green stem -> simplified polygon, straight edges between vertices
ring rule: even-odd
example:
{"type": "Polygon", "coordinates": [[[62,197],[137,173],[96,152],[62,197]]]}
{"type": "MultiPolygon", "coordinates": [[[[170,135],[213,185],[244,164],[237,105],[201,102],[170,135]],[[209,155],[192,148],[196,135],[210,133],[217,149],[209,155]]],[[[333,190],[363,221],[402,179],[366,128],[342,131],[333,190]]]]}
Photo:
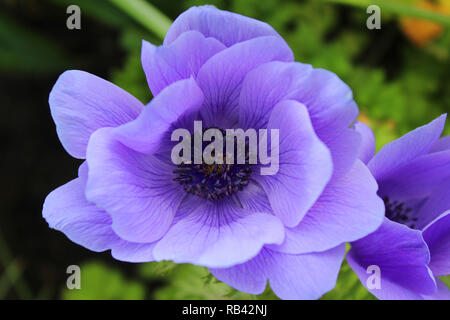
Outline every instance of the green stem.
{"type": "Polygon", "coordinates": [[[162,39],[164,39],[165,35],[171,24],[171,20],[162,13],[151,4],[144,0],[109,0],[150,31],[162,39]]]}
{"type": "Polygon", "coordinates": [[[418,18],[435,22],[439,23],[443,25],[450,26],[450,16],[445,15],[440,13],[424,9],[411,4],[405,3],[400,2],[392,0],[320,0],[324,2],[329,2],[356,6],[366,8],[371,5],[377,5],[382,9],[401,16],[408,16],[418,18]]]}

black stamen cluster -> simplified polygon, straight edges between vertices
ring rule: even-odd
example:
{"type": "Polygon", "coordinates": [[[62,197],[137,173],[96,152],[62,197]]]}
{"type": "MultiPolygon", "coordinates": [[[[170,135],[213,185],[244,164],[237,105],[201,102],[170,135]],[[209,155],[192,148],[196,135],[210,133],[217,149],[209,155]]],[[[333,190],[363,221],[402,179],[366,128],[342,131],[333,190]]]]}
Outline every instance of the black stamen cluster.
{"type": "MultiPolygon", "coordinates": [[[[180,164],[173,172],[178,175],[174,180],[181,184],[186,192],[192,194],[199,196],[208,200],[215,200],[227,197],[241,190],[248,185],[251,174],[251,166],[249,163],[249,149],[246,140],[245,153],[245,164],[227,164],[225,155],[223,160],[223,164],[208,164],[204,163],[200,164],[186,163],[180,164]]],[[[235,162],[237,161],[236,156],[236,145],[235,148],[235,162]]],[[[194,154],[193,145],[191,154],[194,154]]],[[[226,131],[222,130],[224,134],[226,131]]]]}
{"type": "Polygon", "coordinates": [[[386,195],[383,199],[385,206],[385,216],[392,221],[406,225],[414,230],[417,218],[411,216],[412,209],[405,207],[404,203],[396,201],[391,201],[386,195]]]}

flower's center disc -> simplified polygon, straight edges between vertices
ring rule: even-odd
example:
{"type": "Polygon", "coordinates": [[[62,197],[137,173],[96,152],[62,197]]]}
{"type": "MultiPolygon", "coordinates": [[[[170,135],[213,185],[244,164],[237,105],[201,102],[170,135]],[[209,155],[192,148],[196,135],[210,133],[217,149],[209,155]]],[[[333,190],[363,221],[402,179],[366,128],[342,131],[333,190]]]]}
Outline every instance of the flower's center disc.
{"type": "Polygon", "coordinates": [[[415,224],[417,220],[417,218],[411,216],[412,210],[413,209],[405,207],[404,203],[390,200],[386,195],[383,199],[385,206],[385,216],[392,221],[403,224],[413,229],[415,228],[415,224]]]}
{"type": "Polygon", "coordinates": [[[246,146],[245,164],[227,164],[225,154],[223,160],[223,164],[214,163],[212,164],[201,163],[203,164],[184,163],[180,164],[174,172],[177,176],[174,180],[179,182],[187,193],[193,194],[209,200],[215,200],[227,197],[241,190],[248,185],[251,174],[251,166],[248,162],[248,146],[246,146]]]}

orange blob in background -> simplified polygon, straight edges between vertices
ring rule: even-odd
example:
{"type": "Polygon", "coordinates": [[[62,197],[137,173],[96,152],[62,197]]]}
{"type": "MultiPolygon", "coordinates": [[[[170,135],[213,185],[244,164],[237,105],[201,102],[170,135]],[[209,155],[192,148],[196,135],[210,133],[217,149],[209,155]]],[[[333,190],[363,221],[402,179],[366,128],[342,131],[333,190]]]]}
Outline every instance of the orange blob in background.
{"type": "MultiPolygon", "coordinates": [[[[401,19],[400,20],[400,26],[403,32],[409,39],[413,43],[418,46],[423,46],[429,43],[436,38],[440,36],[443,30],[443,26],[437,23],[415,18],[406,17],[401,19]]],[[[436,2],[432,1],[417,1],[416,6],[432,11],[438,12],[443,14],[450,15],[450,0],[441,0],[436,2]]]]}

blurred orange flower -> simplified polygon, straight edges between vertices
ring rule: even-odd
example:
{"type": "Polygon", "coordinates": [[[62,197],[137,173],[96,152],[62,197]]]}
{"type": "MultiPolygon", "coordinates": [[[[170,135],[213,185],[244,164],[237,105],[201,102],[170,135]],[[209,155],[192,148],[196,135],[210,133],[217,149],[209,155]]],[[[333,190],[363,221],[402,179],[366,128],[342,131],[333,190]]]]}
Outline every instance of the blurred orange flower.
{"type": "MultiPolygon", "coordinates": [[[[400,19],[400,26],[403,32],[409,39],[413,43],[418,46],[423,46],[427,44],[433,40],[441,34],[443,30],[443,26],[437,23],[415,18],[407,17],[400,19]]],[[[423,0],[418,2],[414,5],[431,11],[435,11],[443,14],[450,15],[450,0],[446,0],[432,1],[423,0]]]]}

